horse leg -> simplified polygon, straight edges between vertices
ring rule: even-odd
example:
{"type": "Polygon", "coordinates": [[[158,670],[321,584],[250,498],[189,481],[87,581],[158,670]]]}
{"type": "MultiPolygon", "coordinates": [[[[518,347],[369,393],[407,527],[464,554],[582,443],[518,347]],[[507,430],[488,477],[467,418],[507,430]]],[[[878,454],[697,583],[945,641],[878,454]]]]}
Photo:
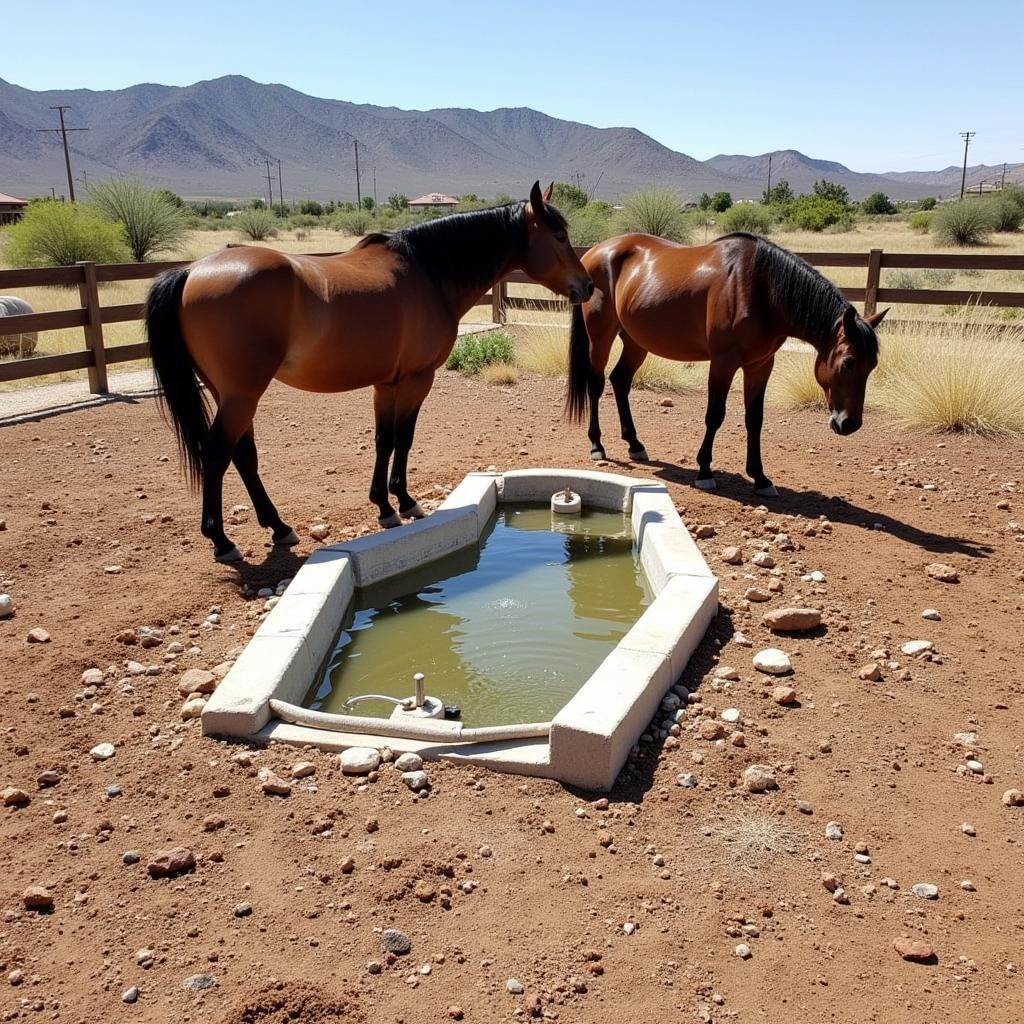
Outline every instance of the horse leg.
{"type": "Polygon", "coordinates": [[[378,506],[379,511],[378,522],[385,530],[401,525],[401,520],[390,504],[388,493],[388,469],[395,444],[395,419],[396,385],[374,385],[375,442],[376,454],[369,495],[369,500],[378,506]]]}
{"type": "Polygon", "coordinates": [[[609,378],[613,388],[620,421],[622,439],[627,441],[629,458],[639,462],[649,462],[649,457],[645,447],[638,438],[631,411],[629,396],[632,383],[636,373],[646,358],[647,352],[630,339],[624,332],[620,332],[623,344],[623,351],[609,378]]]}
{"type": "Polygon", "coordinates": [[[749,367],[744,367],[745,424],[747,433],[746,473],[753,479],[756,494],[767,497],[776,497],[778,493],[772,482],[764,473],[761,452],[761,435],[763,420],[765,392],[768,380],[774,364],[774,355],[763,362],[749,367]]]}
{"type": "Polygon", "coordinates": [[[709,376],[708,389],[708,399],[705,420],[706,430],[703,442],[697,454],[698,474],[695,483],[698,488],[705,490],[715,489],[717,484],[711,471],[714,437],[724,421],[728,393],[737,368],[733,363],[718,363],[712,360],[709,376]]]}
{"type": "Polygon", "coordinates": [[[389,483],[389,492],[398,499],[400,517],[414,519],[424,518],[426,514],[416,500],[410,496],[407,487],[408,458],[413,440],[419,411],[433,383],[434,375],[433,370],[403,378],[399,383],[395,416],[395,453],[389,483]]]}
{"type": "Polygon", "coordinates": [[[263,527],[272,529],[273,544],[284,546],[291,546],[299,543],[299,539],[294,530],[282,521],[262,482],[258,472],[258,455],[255,443],[253,429],[251,425],[237,442],[232,458],[235,466],[250,496],[259,524],[263,527]]]}
{"type": "Polygon", "coordinates": [[[251,426],[257,402],[246,397],[231,397],[221,401],[204,444],[202,454],[202,508],[201,533],[214,543],[214,559],[220,563],[241,560],[242,554],[226,535],[223,528],[222,491],[223,478],[239,440],[251,426]]]}
{"type": "Polygon", "coordinates": [[[587,333],[590,340],[590,372],[587,385],[590,412],[588,435],[591,445],[590,458],[596,462],[607,458],[602,442],[599,418],[599,402],[605,388],[605,371],[614,339],[619,327],[612,302],[603,298],[600,303],[593,301],[584,313],[587,333]]]}

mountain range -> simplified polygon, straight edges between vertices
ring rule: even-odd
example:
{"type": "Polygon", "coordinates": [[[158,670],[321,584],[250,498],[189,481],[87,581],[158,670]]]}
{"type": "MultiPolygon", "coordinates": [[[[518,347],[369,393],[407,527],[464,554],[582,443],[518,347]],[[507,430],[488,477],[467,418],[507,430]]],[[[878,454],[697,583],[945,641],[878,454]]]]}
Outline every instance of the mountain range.
{"type": "MultiPolygon", "coordinates": [[[[0,192],[26,196],[67,192],[63,153],[58,134],[37,131],[57,124],[52,105],[68,103],[67,126],[89,128],[69,134],[73,172],[79,182],[129,174],[188,196],[242,198],[267,194],[267,160],[277,196],[278,159],[286,198],[351,199],[355,194],[354,145],[358,141],[363,195],[375,193],[382,202],[393,191],[414,197],[427,192],[523,195],[534,178],[578,181],[594,195],[613,200],[642,186],[671,185],[692,201],[702,192],[729,191],[736,198],[759,198],[767,180],[768,156],[718,155],[704,162],[669,148],[633,127],[599,128],[553,117],[529,108],[407,110],[312,97],[280,84],[261,84],[241,76],[228,76],[183,87],[141,84],[118,90],[29,90],[0,79],[0,192]]],[[[786,179],[797,193],[823,177],[846,186],[855,200],[878,189],[899,200],[958,191],[960,168],[928,172],[858,173],[836,162],[810,158],[792,149],[772,153],[772,181],[786,179]]],[[[968,183],[998,175],[1003,168],[969,167],[968,183]]],[[[1009,168],[1010,180],[1024,179],[1024,163],[1009,168]]]]}

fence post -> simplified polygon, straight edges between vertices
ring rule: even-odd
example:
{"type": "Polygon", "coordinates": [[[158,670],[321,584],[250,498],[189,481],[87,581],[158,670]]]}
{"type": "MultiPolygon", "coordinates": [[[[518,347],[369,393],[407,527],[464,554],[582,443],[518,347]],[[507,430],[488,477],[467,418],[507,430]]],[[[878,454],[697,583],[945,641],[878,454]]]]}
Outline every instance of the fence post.
{"type": "Polygon", "coordinates": [[[95,262],[78,262],[83,272],[83,278],[79,285],[80,301],[86,312],[86,323],[83,327],[86,347],[93,354],[93,362],[88,368],[89,391],[94,394],[107,394],[108,384],[104,343],[95,262]]]}
{"type": "Polygon", "coordinates": [[[492,290],[492,322],[498,324],[504,324],[506,320],[507,281],[503,278],[494,283],[492,290]]]}
{"type": "Polygon", "coordinates": [[[875,314],[877,310],[877,294],[880,283],[881,262],[883,253],[881,248],[874,248],[869,251],[864,307],[864,317],[866,318],[875,314]]]}

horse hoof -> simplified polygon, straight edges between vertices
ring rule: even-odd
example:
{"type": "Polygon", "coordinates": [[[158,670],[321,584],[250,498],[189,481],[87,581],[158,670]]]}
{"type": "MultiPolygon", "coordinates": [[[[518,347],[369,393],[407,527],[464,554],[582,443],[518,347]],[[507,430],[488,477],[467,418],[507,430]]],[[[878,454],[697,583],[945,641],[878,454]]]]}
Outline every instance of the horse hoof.
{"type": "Polygon", "coordinates": [[[602,448],[598,450],[592,450],[590,453],[590,457],[592,461],[605,461],[607,457],[605,452],[602,448]]]}
{"type": "Polygon", "coordinates": [[[401,517],[403,518],[416,520],[426,518],[427,514],[417,501],[411,508],[400,512],[401,517]]]}
{"type": "Polygon", "coordinates": [[[234,544],[231,547],[222,553],[214,552],[214,558],[217,563],[229,563],[242,560],[243,556],[240,550],[234,544]]]}
{"type": "Polygon", "coordinates": [[[300,538],[292,528],[288,532],[279,538],[274,537],[273,544],[276,546],[285,546],[290,547],[300,543],[300,538]]]}
{"type": "Polygon", "coordinates": [[[717,481],[713,478],[697,478],[694,482],[696,487],[702,490],[709,491],[717,489],[717,481]]]}
{"type": "Polygon", "coordinates": [[[384,529],[389,529],[400,526],[402,521],[400,516],[396,513],[392,512],[390,515],[382,517],[378,517],[378,524],[384,529]]]}
{"type": "Polygon", "coordinates": [[[644,463],[647,463],[651,461],[648,453],[644,447],[635,451],[629,451],[629,458],[633,461],[644,463]]]}
{"type": "Polygon", "coordinates": [[[755,488],[755,495],[766,497],[778,497],[779,493],[777,489],[773,484],[769,484],[767,487],[755,488]]]}

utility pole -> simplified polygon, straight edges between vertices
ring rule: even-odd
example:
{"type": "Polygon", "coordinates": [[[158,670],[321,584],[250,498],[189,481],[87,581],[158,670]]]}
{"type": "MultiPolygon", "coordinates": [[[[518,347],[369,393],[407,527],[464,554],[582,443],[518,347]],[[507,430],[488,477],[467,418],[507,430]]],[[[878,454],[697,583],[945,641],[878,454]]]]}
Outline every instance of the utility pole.
{"type": "Polygon", "coordinates": [[[771,188],[772,166],[772,161],[773,153],[768,153],[768,164],[767,187],[765,198],[767,202],[771,203],[771,188]]]}
{"type": "Polygon", "coordinates": [[[1005,161],[1002,169],[1000,189],[1001,191],[1005,189],[1006,166],[1007,166],[1005,161]]]}
{"type": "Polygon", "coordinates": [[[376,168],[374,164],[372,174],[373,172],[373,192],[374,206],[377,207],[377,193],[376,172],[376,168]]]}
{"type": "Polygon", "coordinates": [[[269,209],[273,210],[273,198],[271,172],[271,159],[264,159],[266,170],[267,181],[268,187],[269,209]]]}
{"type": "Polygon", "coordinates": [[[358,141],[354,140],[355,168],[357,195],[357,208],[362,206],[359,164],[358,141]]]}
{"type": "Polygon", "coordinates": [[[279,158],[277,161],[279,196],[279,202],[283,209],[284,206],[283,189],[282,180],[281,161],[279,158]]]}
{"type": "Polygon", "coordinates": [[[964,150],[963,168],[960,195],[961,201],[964,197],[966,180],[967,158],[969,145],[971,140],[977,133],[973,131],[964,131],[960,133],[965,143],[964,150]]]}
{"type": "Polygon", "coordinates": [[[71,131],[81,131],[90,130],[86,127],[70,128],[66,127],[64,119],[64,111],[71,109],[69,105],[55,105],[48,108],[59,112],[60,128],[38,129],[37,132],[53,132],[58,133],[62,136],[70,201],[74,202],[75,198],[67,135],[71,131]]]}

